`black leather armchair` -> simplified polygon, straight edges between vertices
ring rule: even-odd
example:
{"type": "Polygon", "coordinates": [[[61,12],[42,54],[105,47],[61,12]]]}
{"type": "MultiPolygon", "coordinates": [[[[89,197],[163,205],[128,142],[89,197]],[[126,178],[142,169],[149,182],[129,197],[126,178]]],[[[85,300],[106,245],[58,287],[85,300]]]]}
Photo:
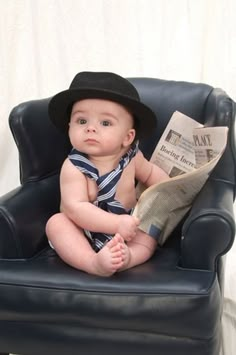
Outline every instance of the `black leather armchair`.
{"type": "Polygon", "coordinates": [[[175,230],[165,245],[158,248],[151,260],[144,264],[108,278],[96,277],[74,269],[62,262],[48,246],[45,234],[45,224],[49,217],[59,209],[59,194],[58,176],[61,165],[70,148],[69,140],[56,130],[49,121],[47,111],[48,99],[26,102],[14,108],[10,115],[10,126],[19,151],[21,186],[0,198],[0,352],[27,355],[78,355],[102,355],[106,354],[119,355],[134,353],[138,355],[219,355],[221,339],[221,321],[223,298],[224,266],[224,255],[232,245],[235,233],[233,206],[235,190],[235,105],[225,92],[208,85],[146,78],[132,78],[132,82],[136,87],[143,101],[155,111],[159,120],[158,128],[151,138],[141,142],[142,151],[149,158],[169,119],[174,111],[178,110],[207,125],[229,126],[229,137],[226,151],[206,184],[195,200],[191,210],[175,230]]]}

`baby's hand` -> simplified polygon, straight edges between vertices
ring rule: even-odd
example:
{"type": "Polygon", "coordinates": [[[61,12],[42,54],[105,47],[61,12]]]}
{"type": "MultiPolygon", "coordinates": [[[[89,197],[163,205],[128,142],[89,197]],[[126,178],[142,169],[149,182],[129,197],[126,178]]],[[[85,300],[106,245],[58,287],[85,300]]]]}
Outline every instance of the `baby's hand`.
{"type": "Polygon", "coordinates": [[[120,215],[119,218],[120,218],[117,232],[122,236],[125,241],[131,241],[135,236],[137,232],[138,226],[140,222],[138,218],[133,216],[127,215],[120,215]]]}

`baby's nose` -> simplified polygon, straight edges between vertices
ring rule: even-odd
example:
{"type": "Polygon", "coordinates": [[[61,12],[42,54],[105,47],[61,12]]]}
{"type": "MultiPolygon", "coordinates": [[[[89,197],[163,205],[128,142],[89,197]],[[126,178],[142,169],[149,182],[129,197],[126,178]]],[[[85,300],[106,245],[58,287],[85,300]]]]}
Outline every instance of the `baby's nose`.
{"type": "Polygon", "coordinates": [[[96,130],[95,126],[91,125],[90,124],[87,128],[87,132],[96,132],[96,130]]]}

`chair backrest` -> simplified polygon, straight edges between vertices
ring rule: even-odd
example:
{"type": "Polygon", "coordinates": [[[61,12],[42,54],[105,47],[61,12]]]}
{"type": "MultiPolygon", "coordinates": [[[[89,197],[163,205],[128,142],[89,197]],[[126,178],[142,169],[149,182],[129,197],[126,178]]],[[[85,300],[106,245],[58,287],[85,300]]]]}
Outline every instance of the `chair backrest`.
{"type": "MultiPolygon", "coordinates": [[[[208,85],[188,82],[163,80],[151,78],[130,78],[130,80],[137,89],[143,102],[149,106],[155,113],[158,121],[158,125],[156,130],[151,137],[140,142],[140,146],[146,157],[150,157],[173,112],[177,110],[208,126],[217,125],[215,126],[225,125],[229,127],[230,131],[228,145],[223,158],[214,173],[218,178],[226,180],[235,185],[235,135],[234,130],[235,108],[235,104],[223,90],[214,88],[208,85]]],[[[21,179],[22,184],[28,181],[39,180],[59,172],[62,163],[71,148],[68,137],[57,131],[49,119],[47,110],[50,98],[46,99],[31,101],[23,103],[14,108],[10,114],[9,123],[19,151],[21,179]]]]}
{"type": "Polygon", "coordinates": [[[22,103],[15,107],[10,114],[9,121],[10,127],[17,146],[19,151],[20,173],[20,179],[22,184],[23,184],[29,181],[36,181],[59,172],[62,163],[71,148],[68,137],[57,130],[50,121],[48,114],[48,105],[50,98],[46,99],[30,101],[22,103]]]}

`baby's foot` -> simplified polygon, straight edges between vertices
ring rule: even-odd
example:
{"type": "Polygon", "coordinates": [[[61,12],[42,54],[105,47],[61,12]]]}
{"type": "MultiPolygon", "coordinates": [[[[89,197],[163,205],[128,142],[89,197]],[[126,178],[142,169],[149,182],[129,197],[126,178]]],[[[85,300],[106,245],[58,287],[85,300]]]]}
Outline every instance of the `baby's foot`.
{"type": "Polygon", "coordinates": [[[122,267],[123,263],[123,256],[124,252],[121,250],[123,249],[121,241],[120,236],[114,236],[98,253],[94,255],[94,265],[93,265],[96,271],[96,274],[100,276],[110,276],[116,272],[116,271],[122,267]]]}
{"type": "Polygon", "coordinates": [[[126,270],[129,264],[131,256],[130,250],[129,248],[122,237],[121,236],[121,235],[117,233],[115,236],[119,240],[120,244],[120,246],[122,254],[122,264],[118,270],[116,271],[121,271],[126,270]]]}

